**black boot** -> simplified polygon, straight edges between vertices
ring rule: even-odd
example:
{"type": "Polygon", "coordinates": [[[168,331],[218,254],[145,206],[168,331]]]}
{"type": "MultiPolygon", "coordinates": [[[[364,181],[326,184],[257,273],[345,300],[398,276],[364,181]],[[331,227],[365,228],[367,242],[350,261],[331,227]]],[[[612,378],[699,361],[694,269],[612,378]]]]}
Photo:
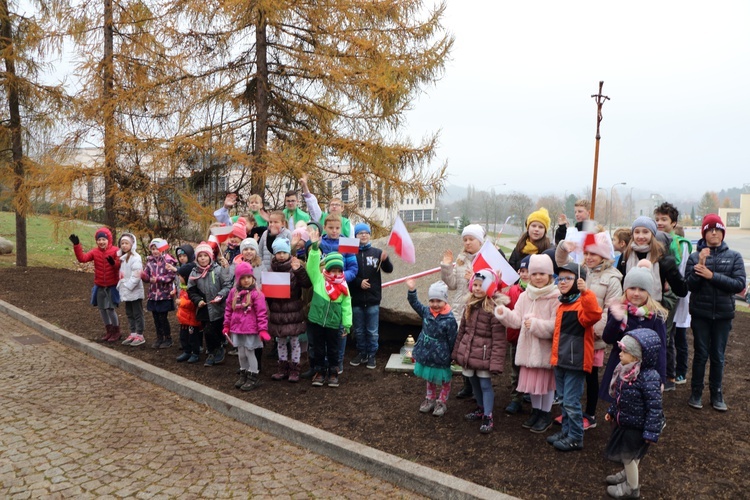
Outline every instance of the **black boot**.
{"type": "Polygon", "coordinates": [[[541,410],[537,409],[533,409],[531,415],[527,420],[522,423],[522,427],[527,429],[531,429],[537,422],[540,418],[541,410]]]}
{"type": "Polygon", "coordinates": [[[473,391],[469,377],[462,376],[463,380],[463,386],[461,390],[457,393],[457,399],[465,399],[473,397],[473,391]]]}
{"type": "Polygon", "coordinates": [[[247,384],[248,376],[248,372],[245,370],[241,370],[240,373],[240,377],[234,384],[235,388],[240,389],[246,382],[247,384]]]}
{"type": "Polygon", "coordinates": [[[542,433],[548,430],[551,426],[553,422],[553,419],[550,412],[540,411],[539,412],[539,417],[536,422],[531,428],[531,432],[538,433],[542,433]]]}

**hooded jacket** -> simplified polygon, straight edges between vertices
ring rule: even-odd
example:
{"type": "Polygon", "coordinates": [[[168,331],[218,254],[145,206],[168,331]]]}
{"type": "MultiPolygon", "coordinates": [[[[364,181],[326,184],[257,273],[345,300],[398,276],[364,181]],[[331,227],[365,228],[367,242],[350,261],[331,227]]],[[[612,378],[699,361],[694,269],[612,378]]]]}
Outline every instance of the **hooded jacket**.
{"type": "Polygon", "coordinates": [[[550,362],[551,366],[572,370],[581,370],[590,374],[593,366],[594,348],[594,326],[601,318],[602,313],[594,293],[588,289],[581,293],[579,298],[569,303],[561,303],[557,310],[550,362]]]}
{"type": "Polygon", "coordinates": [[[729,249],[724,241],[716,248],[707,247],[705,240],[701,239],[698,244],[697,251],[692,253],[688,259],[685,276],[690,294],[689,309],[691,315],[699,318],[716,320],[731,319],[735,317],[735,294],[741,292],[746,286],[746,275],[743,257],[737,252],[729,249]],[[704,248],[710,248],[711,253],[706,260],[706,267],[713,272],[713,278],[709,280],[695,274],[694,267],[699,263],[699,253],[704,248]]]}
{"type": "Polygon", "coordinates": [[[607,412],[619,426],[643,430],[643,439],[652,442],[657,442],[662,429],[663,420],[661,386],[660,377],[655,368],[661,346],[661,342],[657,333],[649,329],[637,329],[627,333],[640,343],[642,352],[641,368],[638,376],[635,380],[628,382],[621,380],[616,381],[614,388],[615,392],[614,401],[610,406],[607,412]]]}
{"type": "Polygon", "coordinates": [[[268,332],[268,317],[267,308],[264,295],[254,287],[252,290],[243,290],[233,287],[227,296],[224,317],[224,331],[234,334],[241,335],[256,335],[263,331],[268,332]],[[246,308],[244,305],[246,300],[246,294],[250,294],[250,301],[246,308]],[[232,304],[236,295],[237,297],[236,303],[233,308],[232,304]]]}
{"type": "Polygon", "coordinates": [[[174,295],[175,286],[174,282],[177,276],[176,272],[167,268],[166,266],[177,267],[177,262],[169,253],[162,253],[157,257],[150,255],[148,256],[146,266],[141,276],[143,281],[149,282],[148,301],[159,301],[172,299],[174,295]],[[153,277],[157,278],[155,283],[149,283],[153,277]]]}
{"type": "Polygon", "coordinates": [[[469,310],[469,318],[464,317],[460,324],[453,352],[453,357],[461,367],[471,369],[502,373],[504,367],[507,344],[505,327],[493,313],[483,310],[480,304],[477,304],[469,310]]]}
{"type": "Polygon", "coordinates": [[[123,233],[121,237],[127,236],[131,237],[134,242],[130,254],[119,256],[120,264],[120,279],[117,286],[122,302],[128,302],[138,300],[144,298],[144,289],[141,274],[143,270],[143,263],[142,258],[137,251],[137,240],[133,234],[129,233],[123,233]]]}
{"type": "Polygon", "coordinates": [[[103,226],[94,233],[104,232],[109,242],[104,250],[100,249],[96,244],[90,251],[84,253],[81,244],[74,245],[74,252],[78,261],[82,263],[93,261],[95,273],[94,280],[95,285],[106,287],[118,285],[119,279],[119,273],[120,261],[118,255],[118,248],[113,245],[113,238],[109,229],[103,226]],[[113,266],[107,261],[107,257],[112,257],[115,263],[113,266]]]}
{"type": "Polygon", "coordinates": [[[282,299],[268,298],[269,318],[269,325],[268,330],[271,336],[280,337],[298,336],[306,331],[306,320],[302,295],[303,288],[310,288],[311,282],[303,265],[296,270],[291,269],[291,259],[281,262],[274,257],[271,262],[271,270],[275,272],[290,273],[290,298],[282,299]]]}
{"type": "Polygon", "coordinates": [[[201,271],[197,266],[192,272],[188,281],[188,293],[190,300],[196,305],[196,316],[199,321],[216,321],[224,317],[225,300],[231,288],[231,284],[226,278],[226,273],[223,272],[222,267],[215,262],[212,262],[206,275],[200,279],[201,271]],[[210,302],[219,295],[223,299],[217,303],[210,302]],[[202,301],[206,302],[206,306],[199,308],[198,304],[202,301]]]}
{"type": "Polygon", "coordinates": [[[186,255],[188,259],[188,263],[194,262],[195,258],[195,253],[194,249],[191,245],[187,244],[184,244],[180,246],[179,245],[178,249],[183,251],[186,255]]]}

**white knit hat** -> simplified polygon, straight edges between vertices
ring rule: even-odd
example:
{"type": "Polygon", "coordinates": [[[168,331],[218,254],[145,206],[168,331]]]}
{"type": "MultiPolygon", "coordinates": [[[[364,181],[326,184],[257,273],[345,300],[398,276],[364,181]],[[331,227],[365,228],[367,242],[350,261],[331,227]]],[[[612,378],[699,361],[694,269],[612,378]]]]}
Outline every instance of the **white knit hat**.
{"type": "Polygon", "coordinates": [[[471,236],[483,243],[485,238],[485,233],[484,229],[481,225],[477,224],[470,224],[465,226],[462,232],[462,237],[467,236],[471,236]]]}

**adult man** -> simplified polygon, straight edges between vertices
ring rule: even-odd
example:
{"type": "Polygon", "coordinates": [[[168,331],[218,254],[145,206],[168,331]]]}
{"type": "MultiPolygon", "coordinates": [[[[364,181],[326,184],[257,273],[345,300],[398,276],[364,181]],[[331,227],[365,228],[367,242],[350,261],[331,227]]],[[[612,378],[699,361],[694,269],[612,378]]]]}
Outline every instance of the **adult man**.
{"type": "MultiPolygon", "coordinates": [[[[309,222],[311,216],[298,207],[298,199],[296,191],[290,190],[285,195],[284,203],[285,205],[283,212],[285,216],[290,230],[294,230],[297,222],[302,221],[309,222]]],[[[307,201],[307,196],[310,194],[306,184],[301,178],[300,183],[303,187],[303,194],[307,201]]]]}
{"type": "Polygon", "coordinates": [[[697,251],[690,255],[686,269],[686,279],[688,288],[691,292],[690,301],[691,326],[694,338],[694,354],[691,383],[692,391],[688,404],[695,409],[702,409],[702,396],[706,363],[710,358],[709,387],[712,407],[719,411],[727,411],[727,406],[723,400],[722,385],[724,362],[724,355],[735,312],[735,302],[734,295],[745,288],[746,275],[742,256],[737,252],[729,249],[724,241],[725,225],[717,214],[708,214],[703,219],[701,227],[702,239],[698,242],[697,251]]]}
{"type": "MultiPolygon", "coordinates": [[[[574,214],[576,222],[575,226],[579,231],[583,231],[583,222],[590,219],[590,214],[591,204],[589,200],[584,199],[580,199],[575,202],[574,209],[574,214]]],[[[566,215],[563,213],[558,216],[558,227],[555,232],[554,239],[556,244],[565,239],[568,226],[569,223],[566,215]]]]}

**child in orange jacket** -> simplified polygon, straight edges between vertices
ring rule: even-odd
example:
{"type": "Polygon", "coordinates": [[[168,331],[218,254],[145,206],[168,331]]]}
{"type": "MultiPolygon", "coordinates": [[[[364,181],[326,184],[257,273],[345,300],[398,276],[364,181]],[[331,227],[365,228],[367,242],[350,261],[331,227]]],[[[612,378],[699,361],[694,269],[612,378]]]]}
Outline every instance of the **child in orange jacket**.
{"type": "Polygon", "coordinates": [[[177,357],[177,362],[197,363],[200,359],[200,351],[203,341],[202,323],[196,317],[196,305],[191,301],[187,292],[187,285],[189,277],[195,266],[195,262],[190,262],[180,266],[177,271],[180,281],[180,289],[179,296],[177,300],[177,319],[180,325],[180,342],[183,353],[177,357]]]}
{"type": "Polygon", "coordinates": [[[586,288],[585,269],[581,269],[579,264],[571,262],[559,268],[558,283],[560,305],[557,311],[550,360],[550,364],[554,367],[557,391],[562,395],[562,430],[548,437],[546,441],[561,451],[575,451],[583,448],[583,418],[581,400],[587,373],[591,372],[594,360],[594,325],[602,318],[602,310],[599,305],[595,294],[586,288]]]}

